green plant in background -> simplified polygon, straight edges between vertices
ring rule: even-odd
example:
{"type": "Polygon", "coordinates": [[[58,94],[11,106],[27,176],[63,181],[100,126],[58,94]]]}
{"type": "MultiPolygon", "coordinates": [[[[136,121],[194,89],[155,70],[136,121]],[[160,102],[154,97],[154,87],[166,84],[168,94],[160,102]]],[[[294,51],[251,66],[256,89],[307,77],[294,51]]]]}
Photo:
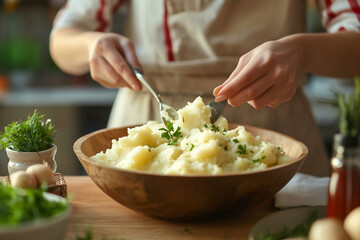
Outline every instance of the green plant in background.
{"type": "Polygon", "coordinates": [[[0,45],[0,66],[6,70],[12,71],[15,70],[36,70],[40,67],[41,63],[41,46],[38,41],[29,37],[23,36],[16,36],[1,44],[0,45]]]}
{"type": "Polygon", "coordinates": [[[355,76],[354,86],[354,90],[352,94],[346,95],[339,91],[333,91],[335,98],[334,100],[330,101],[330,103],[339,109],[339,130],[341,134],[351,137],[356,137],[360,136],[360,78],[355,76]]]}
{"type": "Polygon", "coordinates": [[[0,132],[0,148],[8,148],[15,151],[24,152],[36,152],[45,150],[51,148],[53,143],[55,144],[54,138],[55,138],[56,131],[50,120],[45,121],[43,120],[45,115],[39,115],[36,109],[31,117],[30,115],[27,120],[22,122],[16,121],[10,124],[5,127],[4,133],[0,132]]]}

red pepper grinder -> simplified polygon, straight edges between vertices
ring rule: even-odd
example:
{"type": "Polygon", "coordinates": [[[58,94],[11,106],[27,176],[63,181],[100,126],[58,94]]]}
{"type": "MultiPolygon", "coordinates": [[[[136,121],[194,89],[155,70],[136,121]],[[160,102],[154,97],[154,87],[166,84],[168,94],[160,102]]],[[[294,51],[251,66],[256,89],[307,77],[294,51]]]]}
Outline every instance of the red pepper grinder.
{"type": "Polygon", "coordinates": [[[332,170],[329,186],[328,196],[327,217],[336,218],[344,222],[345,217],[356,207],[360,206],[360,150],[359,137],[353,137],[342,134],[336,134],[334,137],[334,143],[333,156],[331,160],[332,170]]]}

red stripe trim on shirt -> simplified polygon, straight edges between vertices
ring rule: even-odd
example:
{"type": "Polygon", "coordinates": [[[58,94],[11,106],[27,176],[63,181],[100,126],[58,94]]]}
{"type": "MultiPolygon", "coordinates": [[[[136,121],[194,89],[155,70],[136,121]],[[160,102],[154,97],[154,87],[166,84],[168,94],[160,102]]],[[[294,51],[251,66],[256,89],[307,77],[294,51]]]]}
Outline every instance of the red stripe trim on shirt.
{"type": "Polygon", "coordinates": [[[100,5],[99,9],[98,9],[96,14],[96,18],[99,23],[99,25],[96,30],[97,31],[99,31],[104,32],[108,26],[108,23],[104,17],[104,11],[106,3],[106,1],[104,0],[100,0],[100,5]]]}
{"type": "Polygon", "coordinates": [[[116,13],[121,6],[124,2],[124,0],[119,0],[113,7],[112,12],[115,13],[116,13]]]}
{"type": "Polygon", "coordinates": [[[168,24],[168,13],[167,9],[166,0],[164,0],[164,24],[165,42],[166,48],[168,61],[174,61],[174,57],[172,49],[172,44],[171,40],[170,31],[168,24]]]}
{"type": "Polygon", "coordinates": [[[350,6],[352,10],[356,16],[359,22],[360,22],[360,7],[358,2],[356,1],[358,0],[348,0],[350,6]]]}
{"type": "Polygon", "coordinates": [[[326,25],[330,24],[328,23],[330,22],[337,16],[331,9],[332,4],[332,0],[325,0],[324,3],[325,1],[326,9],[326,14],[328,18],[325,24],[326,25]]]}

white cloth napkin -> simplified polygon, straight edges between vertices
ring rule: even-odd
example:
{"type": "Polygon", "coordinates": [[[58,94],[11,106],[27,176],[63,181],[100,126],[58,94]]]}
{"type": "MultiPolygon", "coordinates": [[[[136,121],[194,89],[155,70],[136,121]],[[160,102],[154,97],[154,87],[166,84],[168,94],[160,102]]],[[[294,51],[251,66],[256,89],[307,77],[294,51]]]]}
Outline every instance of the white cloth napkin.
{"type": "Polygon", "coordinates": [[[275,196],[275,207],[280,208],[286,208],[304,206],[326,206],[327,204],[328,187],[329,183],[329,177],[317,177],[301,173],[297,173],[289,182],[286,186],[279,191],[275,196]]]}

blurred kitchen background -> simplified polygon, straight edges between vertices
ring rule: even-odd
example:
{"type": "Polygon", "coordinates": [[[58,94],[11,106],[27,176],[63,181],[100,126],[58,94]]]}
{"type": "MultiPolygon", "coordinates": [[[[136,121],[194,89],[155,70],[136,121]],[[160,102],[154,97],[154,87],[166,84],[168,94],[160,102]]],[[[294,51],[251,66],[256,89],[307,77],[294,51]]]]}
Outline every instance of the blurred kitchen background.
{"type": "MultiPolygon", "coordinates": [[[[108,117],[117,89],[107,89],[94,82],[89,75],[77,77],[65,74],[57,68],[50,57],[48,48],[49,36],[53,20],[58,10],[65,4],[66,0],[0,0],[0,130],[13,121],[24,120],[37,109],[40,114],[44,114],[51,119],[57,130],[56,142],[58,147],[56,158],[58,166],[58,171],[66,175],[85,174],[72,149],[74,142],[80,137],[90,132],[106,127],[108,117]]],[[[309,76],[308,82],[304,88],[311,102],[314,114],[322,132],[324,141],[330,154],[333,134],[337,131],[336,120],[336,110],[329,105],[319,103],[319,99],[332,98],[331,89],[342,89],[349,92],[352,85],[351,80],[342,81],[316,76],[309,76]]],[[[308,32],[314,32],[322,31],[320,16],[315,7],[314,0],[308,0],[309,8],[307,13],[308,19],[308,32]]],[[[116,14],[113,29],[117,32],[122,32],[122,24],[127,7],[123,8],[116,14]]],[[[0,176],[8,175],[7,164],[8,160],[4,150],[0,150],[0,176]]]]}

